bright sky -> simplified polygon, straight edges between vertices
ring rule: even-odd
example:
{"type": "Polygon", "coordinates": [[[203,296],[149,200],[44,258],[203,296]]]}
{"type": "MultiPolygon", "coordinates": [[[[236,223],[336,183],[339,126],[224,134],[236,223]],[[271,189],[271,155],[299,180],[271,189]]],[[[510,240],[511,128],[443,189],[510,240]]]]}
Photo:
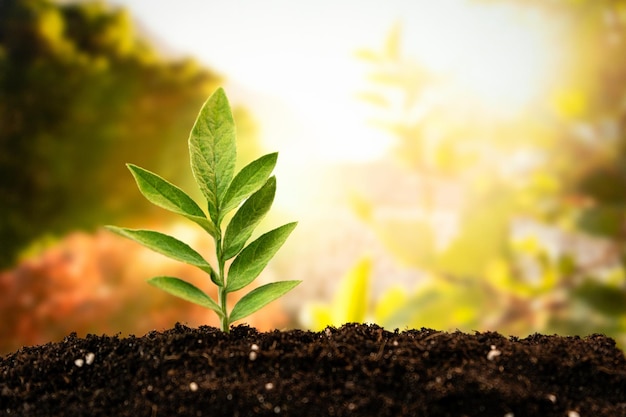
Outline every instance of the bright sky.
{"type": "Polygon", "coordinates": [[[548,23],[537,24],[537,16],[524,15],[520,20],[520,10],[512,6],[464,0],[341,0],[294,1],[290,0],[115,0],[111,3],[124,5],[153,33],[174,51],[195,56],[203,63],[228,77],[226,89],[231,101],[247,105],[261,124],[262,139],[269,149],[276,149],[296,160],[319,160],[332,161],[373,159],[385,149],[389,139],[379,132],[366,128],[372,109],[355,99],[355,94],[366,87],[367,65],[355,58],[355,51],[365,48],[380,49],[394,24],[401,23],[403,30],[403,53],[440,73],[451,75],[456,79],[455,88],[476,93],[485,104],[501,111],[515,111],[538,97],[551,75],[548,70],[557,66],[554,45],[550,44],[548,23]]]}

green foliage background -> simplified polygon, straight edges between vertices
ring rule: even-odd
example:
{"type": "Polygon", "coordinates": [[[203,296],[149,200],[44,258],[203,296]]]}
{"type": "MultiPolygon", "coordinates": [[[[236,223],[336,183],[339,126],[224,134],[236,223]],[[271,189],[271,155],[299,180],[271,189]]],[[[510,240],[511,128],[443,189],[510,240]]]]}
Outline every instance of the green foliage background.
{"type": "MultiPolygon", "coordinates": [[[[191,173],[184,166],[188,159],[185,141],[197,110],[222,80],[218,75],[200,66],[191,59],[165,59],[146,41],[141,39],[129,14],[124,9],[108,7],[104,2],[89,2],[58,4],[48,0],[7,0],[0,2],[0,162],[0,268],[9,267],[25,247],[46,236],[57,236],[77,228],[90,228],[125,217],[144,219],[156,213],[147,210],[128,175],[124,164],[129,161],[160,171],[167,178],[184,186],[193,183],[191,173]]],[[[244,152],[256,152],[251,119],[240,109],[235,111],[241,122],[244,152]]]]}
{"type": "MultiPolygon", "coordinates": [[[[424,220],[374,217],[381,202],[359,195],[353,208],[378,236],[398,263],[427,273],[426,279],[414,293],[392,289],[376,298],[375,304],[364,317],[390,327],[410,327],[457,328],[465,331],[494,329],[511,335],[538,332],[569,334],[607,333],[624,343],[626,339],[626,112],[626,1],[564,1],[546,2],[516,2],[521,12],[547,13],[559,27],[562,44],[573,63],[541,101],[512,119],[500,122],[482,119],[475,114],[461,119],[453,102],[429,108],[428,116],[417,120],[411,115],[424,101],[424,93],[436,87],[437,77],[418,63],[402,55],[402,27],[394,27],[382,48],[360,51],[360,56],[370,67],[370,89],[361,96],[381,110],[377,124],[395,137],[395,158],[422,183],[420,208],[426,212],[424,220]],[[429,220],[437,211],[437,188],[452,183],[461,188],[465,203],[457,209],[460,220],[457,234],[448,244],[437,247],[438,228],[429,220]],[[505,174],[500,161],[511,161],[516,152],[530,152],[538,157],[533,165],[513,176],[505,174]],[[589,242],[602,242],[605,252],[590,263],[583,258],[593,250],[589,242]],[[514,235],[515,221],[532,225],[524,236],[514,235]],[[429,131],[439,132],[436,138],[426,136],[429,131]],[[402,104],[392,113],[394,101],[402,104]]],[[[333,311],[346,305],[346,297],[328,307],[333,311]]],[[[314,312],[318,321],[338,313],[314,312]]],[[[349,282],[369,282],[367,277],[349,282]]],[[[368,306],[371,300],[362,299],[361,303],[368,306]]],[[[344,294],[355,294],[356,287],[344,294]]]]}

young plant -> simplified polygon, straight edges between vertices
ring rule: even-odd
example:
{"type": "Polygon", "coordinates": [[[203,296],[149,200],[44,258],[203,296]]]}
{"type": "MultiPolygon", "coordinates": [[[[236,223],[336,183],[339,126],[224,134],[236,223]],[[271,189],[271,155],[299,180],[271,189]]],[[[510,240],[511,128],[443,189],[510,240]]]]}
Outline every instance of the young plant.
{"type": "Polygon", "coordinates": [[[156,174],[132,164],[127,164],[141,193],[153,204],[180,215],[196,223],[212,236],[215,243],[217,267],[213,266],[196,251],[176,238],[159,232],[107,226],[109,230],[135,241],[155,251],[171,258],[197,267],[208,274],[211,280],[218,288],[217,301],[190,283],[175,277],[161,276],[150,279],[148,283],[173,295],[213,310],[220,318],[222,330],[228,333],[231,323],[246,317],[295,287],[301,281],[284,281],[267,284],[254,289],[240,299],[230,313],[227,308],[227,294],[241,289],[253,282],[284,243],[297,224],[288,223],[262,235],[246,246],[253,232],[270,208],[274,199],[276,188],[276,179],[271,175],[277,160],[277,153],[268,154],[252,162],[235,175],[236,149],[235,127],[231,109],[224,91],[220,87],[204,104],[197,118],[189,138],[190,161],[194,178],[206,199],[208,215],[195,201],[179,188],[156,174]],[[225,216],[236,209],[224,232],[222,226],[225,216]],[[227,269],[226,262],[232,260],[227,269]]]}

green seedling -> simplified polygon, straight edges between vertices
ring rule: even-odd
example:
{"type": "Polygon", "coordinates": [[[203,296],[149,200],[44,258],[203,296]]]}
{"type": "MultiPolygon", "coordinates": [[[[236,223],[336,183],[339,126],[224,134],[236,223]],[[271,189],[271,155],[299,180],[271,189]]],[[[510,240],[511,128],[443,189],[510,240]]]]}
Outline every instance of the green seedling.
{"type": "Polygon", "coordinates": [[[265,155],[247,165],[235,176],[236,150],[236,133],[231,109],[224,91],[220,88],[204,103],[188,139],[192,174],[207,202],[207,213],[182,190],[156,174],[132,164],[127,164],[141,193],[153,204],[184,217],[196,223],[212,236],[215,246],[217,267],[212,266],[203,256],[182,241],[160,232],[107,226],[109,230],[140,243],[148,248],[173,259],[195,266],[208,274],[211,280],[217,287],[217,301],[191,283],[175,277],[160,276],[150,279],[148,283],[173,295],[213,310],[219,316],[223,332],[229,332],[230,324],[248,316],[295,287],[301,281],[281,281],[260,286],[242,297],[229,313],[227,306],[227,295],[251,284],[260,274],[296,226],[296,222],[286,224],[262,235],[246,245],[252,234],[271,207],[276,192],[276,179],[271,175],[277,160],[277,152],[265,155]],[[236,210],[224,232],[221,226],[226,215],[236,210]],[[231,261],[227,269],[227,261],[231,261]]]}

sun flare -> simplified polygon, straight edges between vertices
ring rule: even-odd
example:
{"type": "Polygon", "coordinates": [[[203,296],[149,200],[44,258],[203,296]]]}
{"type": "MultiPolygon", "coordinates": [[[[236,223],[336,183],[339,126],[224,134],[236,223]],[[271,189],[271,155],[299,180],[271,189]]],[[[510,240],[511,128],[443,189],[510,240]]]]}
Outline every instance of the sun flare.
{"type": "MultiPolygon", "coordinates": [[[[259,36],[250,38],[249,31],[232,30],[228,44],[198,43],[198,39],[210,38],[209,30],[231,30],[225,22],[220,26],[208,26],[201,22],[187,22],[182,26],[164,26],[162,36],[174,45],[195,45],[197,54],[203,61],[222,70],[228,77],[230,96],[252,112],[260,122],[261,140],[268,149],[282,149],[284,155],[304,163],[315,161],[356,162],[375,159],[386,153],[391,143],[388,135],[371,127],[372,109],[356,97],[367,83],[367,68],[353,54],[360,49],[380,47],[389,31],[397,23],[402,27],[401,54],[445,81],[441,91],[454,106],[449,106],[451,113],[457,104],[482,111],[490,117],[512,118],[545,99],[547,91],[562,67],[558,39],[554,36],[558,29],[544,16],[530,14],[513,5],[489,4],[464,0],[416,1],[395,1],[385,8],[358,3],[359,19],[348,19],[346,12],[351,8],[337,9],[337,16],[322,16],[323,6],[298,6],[296,12],[283,16],[259,5],[257,12],[241,15],[235,5],[220,12],[238,22],[237,27],[258,28],[259,36]],[[322,31],[315,23],[323,19],[326,25],[322,31]]],[[[166,18],[168,8],[152,8],[146,4],[158,24],[166,18]]],[[[357,7],[353,0],[350,7],[357,7]]]]}
{"type": "Polygon", "coordinates": [[[474,4],[465,4],[463,13],[450,14],[446,28],[432,27],[433,32],[437,33],[436,42],[424,43],[418,52],[420,60],[437,75],[445,77],[449,87],[457,91],[458,98],[477,102],[482,110],[496,117],[511,117],[546,99],[551,84],[559,72],[559,51],[553,22],[549,22],[545,16],[522,14],[519,9],[512,7],[493,8],[474,4]]]}
{"type": "MultiPolygon", "coordinates": [[[[513,119],[548,101],[550,88],[561,68],[559,51],[554,25],[539,15],[519,14],[520,10],[513,7],[492,7],[459,1],[446,13],[431,21],[414,22],[409,19],[401,22],[401,55],[432,74],[437,84],[428,87],[450,114],[468,109],[486,120],[497,123],[513,119]]],[[[357,162],[375,159],[387,152],[392,143],[388,134],[372,127],[371,123],[377,112],[368,105],[354,98],[368,86],[367,71],[363,63],[343,61],[338,57],[333,61],[344,64],[330,67],[323,63],[309,62],[319,80],[303,87],[298,73],[280,79],[281,84],[290,84],[290,110],[303,128],[292,132],[298,140],[280,144],[281,148],[293,148],[295,159],[333,161],[357,162]]],[[[401,114],[405,99],[399,97],[390,112],[397,111],[401,114]]],[[[276,125],[285,127],[285,119],[278,119],[276,125]]],[[[269,114],[263,117],[266,122],[273,118],[269,114]]]]}

